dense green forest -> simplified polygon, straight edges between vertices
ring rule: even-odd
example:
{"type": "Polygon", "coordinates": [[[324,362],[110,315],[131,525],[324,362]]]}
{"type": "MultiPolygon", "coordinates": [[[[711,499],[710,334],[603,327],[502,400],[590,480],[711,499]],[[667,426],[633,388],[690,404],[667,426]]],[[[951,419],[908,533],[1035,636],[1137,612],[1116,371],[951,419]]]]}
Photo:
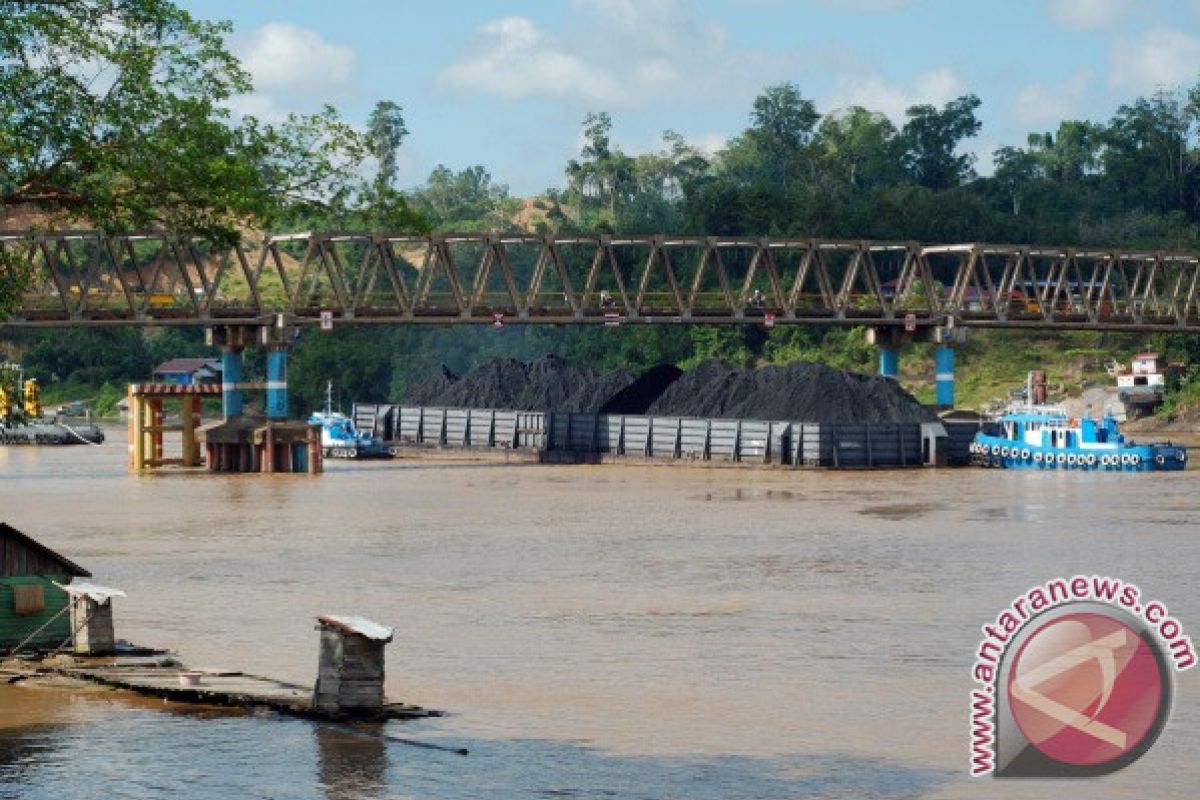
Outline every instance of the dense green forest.
{"type": "MultiPolygon", "coordinates": [[[[221,101],[251,85],[225,44],[228,26],[196,20],[164,0],[111,3],[96,1],[70,9],[31,6],[0,21],[0,55],[46,51],[48,41],[74,48],[62,59],[115,59],[129,78],[101,100],[69,81],[57,86],[36,58],[0,77],[0,143],[41,142],[23,148],[0,148],[0,199],[6,207],[25,206],[87,218],[112,229],[158,224],[220,240],[235,236],[247,219],[262,227],[410,231],[522,229],[553,232],[677,233],[1095,245],[1200,250],[1200,86],[1131,98],[1106,121],[1068,120],[995,152],[992,174],[980,175],[969,145],[980,132],[980,98],[968,94],[945,104],[909,107],[901,124],[867,108],[819,109],[791,82],[764,88],[746,110],[747,125],[718,152],[707,152],[668,130],[657,152],[626,154],[613,142],[614,119],[602,110],[585,116],[578,156],[563,165],[563,182],[537,198],[515,198],[481,165],[435,168],[423,185],[405,191],[397,185],[397,156],[408,132],[400,103],[380,100],[363,130],[344,124],[333,109],[275,126],[229,116],[221,101]],[[120,12],[126,30],[147,32],[115,43],[100,19],[120,12]],[[100,121],[69,114],[72,105],[101,110],[100,121]],[[369,155],[379,167],[365,180],[356,166],[369,155]],[[176,168],[165,174],[155,168],[167,155],[176,168]],[[164,46],[163,30],[176,37],[173,47],[164,46]]],[[[663,362],[687,365],[712,356],[747,365],[813,358],[847,368],[872,369],[875,355],[859,330],[696,326],[601,329],[508,326],[504,329],[344,328],[333,335],[305,334],[294,350],[289,377],[297,413],[318,406],[331,379],[343,397],[367,401],[399,399],[407,388],[443,363],[458,372],[495,355],[528,358],[552,352],[599,368],[641,368],[663,362]]],[[[60,394],[118,395],[121,382],[146,376],[157,359],[204,352],[199,332],[107,331],[9,335],[3,346],[60,394]]],[[[1086,377],[1107,357],[1153,345],[1175,360],[1200,364],[1200,344],[1195,337],[1025,336],[981,333],[964,346],[960,360],[967,402],[983,398],[1042,359],[1086,377]]],[[[914,346],[904,359],[905,374],[918,390],[930,371],[927,351],[914,346]]],[[[1194,375],[1180,397],[1199,395],[1194,375]]]]}

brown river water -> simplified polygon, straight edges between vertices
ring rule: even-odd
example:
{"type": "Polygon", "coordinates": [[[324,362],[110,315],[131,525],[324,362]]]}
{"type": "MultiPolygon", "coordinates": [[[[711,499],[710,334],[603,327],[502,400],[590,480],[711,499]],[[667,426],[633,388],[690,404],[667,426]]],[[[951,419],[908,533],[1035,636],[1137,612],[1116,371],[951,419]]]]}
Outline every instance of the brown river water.
{"type": "MultiPolygon", "coordinates": [[[[96,689],[0,686],[0,798],[745,798],[1011,798],[1066,796],[1068,784],[968,778],[968,673],[983,625],[1032,584],[1075,573],[1121,576],[1167,604],[1186,629],[1200,632],[1198,472],[1142,476],[987,471],[809,472],[650,467],[334,462],[323,476],[129,475],[120,429],[102,447],[0,449],[0,517],[92,570],[96,581],[126,590],[116,609],[118,637],[173,649],[191,666],[237,669],[306,683],[316,674],[318,613],[356,613],[396,627],[387,655],[389,696],[448,711],[446,718],[386,726],[392,734],[471,749],[467,758],[408,746],[290,718],[179,706],[96,689]]],[[[1178,675],[1173,713],[1158,743],[1130,768],[1079,787],[1092,799],[1194,797],[1200,774],[1199,670],[1178,675]]]]}

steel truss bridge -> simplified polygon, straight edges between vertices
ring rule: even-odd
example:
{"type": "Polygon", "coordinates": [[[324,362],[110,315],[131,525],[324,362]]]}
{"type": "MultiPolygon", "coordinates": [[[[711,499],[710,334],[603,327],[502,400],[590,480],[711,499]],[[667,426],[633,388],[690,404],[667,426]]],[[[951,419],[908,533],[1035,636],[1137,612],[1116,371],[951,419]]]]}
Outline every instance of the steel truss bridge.
{"type": "Polygon", "coordinates": [[[798,324],[926,327],[963,327],[1200,332],[1200,262],[1193,254],[1055,247],[734,237],[483,234],[430,236],[316,232],[273,235],[219,251],[197,240],[167,234],[109,235],[97,231],[0,232],[4,269],[24,269],[31,281],[18,306],[0,327],[139,325],[201,326],[287,324],[458,324],[798,324]]]}

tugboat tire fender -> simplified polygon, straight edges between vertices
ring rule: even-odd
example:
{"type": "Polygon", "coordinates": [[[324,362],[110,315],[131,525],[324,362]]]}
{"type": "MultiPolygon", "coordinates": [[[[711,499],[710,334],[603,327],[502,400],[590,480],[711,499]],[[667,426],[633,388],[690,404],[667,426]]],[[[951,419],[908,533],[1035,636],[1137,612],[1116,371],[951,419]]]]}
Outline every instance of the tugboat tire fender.
{"type": "Polygon", "coordinates": [[[1031,458],[1031,453],[1029,449],[1023,449],[1020,454],[1021,459],[1027,461],[1031,458]]]}
{"type": "Polygon", "coordinates": [[[1139,455],[1135,454],[1130,456],[1131,462],[1132,465],[1136,466],[1140,464],[1141,458],[1139,455]]]}
{"type": "Polygon", "coordinates": [[[1039,452],[1035,452],[1033,455],[1034,462],[1040,463],[1043,459],[1043,455],[1039,452]]]}
{"type": "Polygon", "coordinates": [[[1086,462],[1088,466],[1094,466],[1097,461],[1096,455],[1089,454],[1086,458],[1086,462]]]}
{"type": "Polygon", "coordinates": [[[1001,451],[1000,445],[991,445],[991,453],[994,455],[999,455],[1001,451]]]}
{"type": "Polygon", "coordinates": [[[1165,463],[1165,459],[1162,454],[1158,454],[1155,458],[1155,462],[1160,466],[1165,463]]]}

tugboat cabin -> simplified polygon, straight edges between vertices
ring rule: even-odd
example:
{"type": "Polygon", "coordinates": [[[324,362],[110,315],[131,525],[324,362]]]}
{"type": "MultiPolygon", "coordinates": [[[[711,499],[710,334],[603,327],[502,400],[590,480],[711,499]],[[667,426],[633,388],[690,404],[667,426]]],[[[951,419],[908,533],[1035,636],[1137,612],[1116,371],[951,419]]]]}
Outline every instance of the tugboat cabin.
{"type": "Polygon", "coordinates": [[[75,577],[91,577],[91,573],[5,523],[0,523],[0,652],[10,652],[17,647],[23,649],[52,649],[69,642],[72,632],[67,593],[54,583],[65,584],[75,577]]]}
{"type": "Polygon", "coordinates": [[[989,436],[1032,447],[1060,449],[1067,448],[1086,448],[1090,445],[1121,445],[1124,439],[1111,416],[1098,420],[1090,418],[1072,419],[1063,411],[1049,410],[1009,414],[1001,420],[985,426],[984,433],[989,436]]]}

